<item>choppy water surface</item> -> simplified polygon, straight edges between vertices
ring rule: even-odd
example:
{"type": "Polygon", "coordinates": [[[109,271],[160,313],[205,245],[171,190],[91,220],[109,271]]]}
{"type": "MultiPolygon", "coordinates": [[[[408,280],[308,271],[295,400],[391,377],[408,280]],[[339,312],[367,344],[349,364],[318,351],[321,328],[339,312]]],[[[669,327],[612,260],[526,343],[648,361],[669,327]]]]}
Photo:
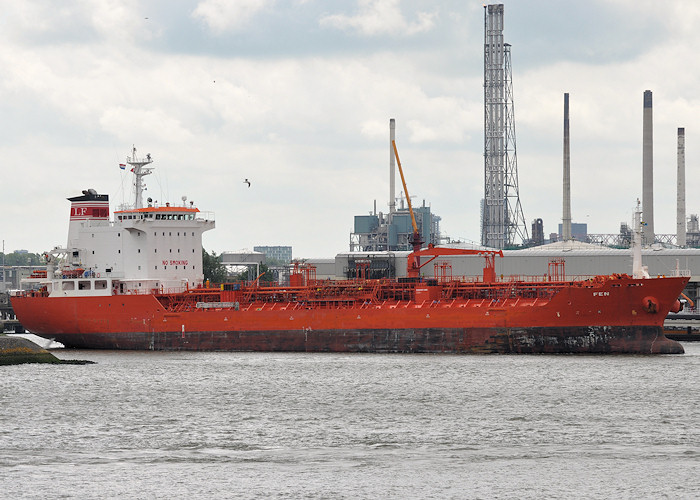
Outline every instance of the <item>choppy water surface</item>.
{"type": "Polygon", "coordinates": [[[0,368],[0,490],[5,498],[570,498],[700,498],[700,344],[687,343],[684,356],[501,356],[226,353],[173,353],[58,350],[55,354],[64,359],[90,359],[94,365],[25,365],[0,368]]]}

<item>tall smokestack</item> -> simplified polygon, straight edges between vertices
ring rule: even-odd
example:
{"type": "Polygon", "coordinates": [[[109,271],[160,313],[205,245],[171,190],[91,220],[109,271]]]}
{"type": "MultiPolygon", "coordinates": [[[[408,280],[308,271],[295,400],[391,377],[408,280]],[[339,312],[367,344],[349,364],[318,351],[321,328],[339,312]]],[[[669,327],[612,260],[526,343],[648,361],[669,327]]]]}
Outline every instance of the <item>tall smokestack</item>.
{"type": "Polygon", "coordinates": [[[564,127],[563,160],[563,205],[562,228],[562,239],[565,241],[571,240],[571,224],[572,220],[571,213],[571,199],[570,176],[570,140],[569,117],[569,93],[564,93],[564,127]]]}
{"type": "Polygon", "coordinates": [[[652,92],[649,90],[645,90],[643,104],[643,190],[642,194],[643,226],[644,243],[650,245],[655,242],[653,199],[653,131],[652,108],[652,92]]]}
{"type": "Polygon", "coordinates": [[[686,225],[685,221],[686,217],[685,182],[685,137],[684,128],[678,128],[677,137],[677,232],[676,230],[678,246],[686,246],[686,225]]]}
{"type": "Polygon", "coordinates": [[[389,146],[390,152],[390,185],[389,212],[394,214],[395,210],[395,154],[392,143],[395,139],[395,119],[391,118],[390,121],[390,142],[389,146]]]}

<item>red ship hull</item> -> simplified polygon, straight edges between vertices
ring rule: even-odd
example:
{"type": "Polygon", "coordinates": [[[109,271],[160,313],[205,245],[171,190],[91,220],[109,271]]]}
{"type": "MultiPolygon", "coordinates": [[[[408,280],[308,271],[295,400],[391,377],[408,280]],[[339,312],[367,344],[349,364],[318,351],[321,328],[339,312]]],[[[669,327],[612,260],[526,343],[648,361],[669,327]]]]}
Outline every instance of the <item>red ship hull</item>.
{"type": "Polygon", "coordinates": [[[548,283],[491,283],[476,290],[454,292],[449,283],[433,287],[430,298],[422,298],[419,283],[402,283],[403,288],[410,288],[409,301],[383,298],[381,284],[365,281],[364,288],[373,292],[364,299],[322,296],[321,284],[295,288],[294,294],[307,296],[293,301],[280,297],[292,287],[269,289],[250,288],[239,291],[193,290],[182,294],[118,295],[99,297],[55,297],[27,294],[11,298],[15,314],[27,330],[76,348],[233,351],[377,352],[442,353],[611,353],[672,354],[683,353],[682,345],[663,336],[663,322],[689,278],[633,279],[625,275],[584,282],[548,283]],[[489,297],[477,297],[487,289],[489,297]]]}

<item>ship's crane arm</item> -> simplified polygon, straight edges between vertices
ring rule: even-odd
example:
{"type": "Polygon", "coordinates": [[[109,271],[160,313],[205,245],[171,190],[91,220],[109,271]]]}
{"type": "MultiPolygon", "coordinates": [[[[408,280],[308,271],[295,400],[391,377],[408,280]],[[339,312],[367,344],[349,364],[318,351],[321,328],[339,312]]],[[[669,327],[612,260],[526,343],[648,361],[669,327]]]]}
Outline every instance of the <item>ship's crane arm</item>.
{"type": "Polygon", "coordinates": [[[423,242],[420,237],[415,217],[398,153],[396,142],[392,140],[392,144],[403,187],[407,200],[413,228],[413,235],[412,240],[413,252],[408,256],[407,263],[407,276],[413,278],[419,278],[421,268],[439,256],[458,255],[481,255],[485,257],[486,261],[483,271],[483,276],[484,282],[495,282],[495,255],[503,256],[502,250],[496,250],[463,249],[453,248],[437,248],[430,244],[426,249],[421,249],[423,242]],[[422,264],[419,259],[423,255],[429,255],[433,257],[422,264]]]}
{"type": "Polygon", "coordinates": [[[440,256],[475,255],[484,256],[486,260],[485,266],[483,269],[483,280],[487,283],[495,281],[495,256],[497,255],[502,258],[503,254],[502,250],[472,249],[450,248],[445,248],[435,247],[431,244],[426,248],[414,252],[419,257],[423,255],[433,256],[421,265],[419,265],[419,269],[431,262],[440,256]]]}
{"type": "Polygon", "coordinates": [[[406,183],[398,153],[396,142],[392,140],[392,144],[394,151],[403,187],[407,200],[413,228],[414,234],[418,234],[418,229],[414,214],[412,207],[411,200],[408,192],[406,183]]]}
{"type": "Polygon", "coordinates": [[[409,256],[407,263],[407,273],[408,277],[417,278],[420,276],[420,258],[418,253],[422,247],[423,241],[421,240],[417,225],[409,194],[407,190],[405,179],[399,158],[397,147],[395,141],[392,140],[392,144],[403,186],[404,192],[406,196],[411,217],[413,232],[411,243],[413,248],[413,252],[409,256]]]}

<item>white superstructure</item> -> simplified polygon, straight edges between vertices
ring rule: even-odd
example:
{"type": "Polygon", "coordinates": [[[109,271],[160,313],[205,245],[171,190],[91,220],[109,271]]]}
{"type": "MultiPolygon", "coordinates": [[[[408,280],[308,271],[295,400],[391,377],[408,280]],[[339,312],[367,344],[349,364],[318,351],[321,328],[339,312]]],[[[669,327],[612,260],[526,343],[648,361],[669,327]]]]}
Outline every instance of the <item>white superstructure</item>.
{"type": "Polygon", "coordinates": [[[142,167],[152,161],[150,154],[143,160],[136,158],[135,149],[127,161],[133,167],[135,192],[134,204],[116,211],[111,221],[109,217],[109,200],[107,195],[101,195],[91,189],[83,191],[83,196],[72,197],[67,248],[56,248],[47,254],[47,276],[29,279],[46,287],[51,296],[76,296],[145,293],[179,291],[201,285],[203,281],[202,252],[202,233],[215,227],[213,213],[201,212],[183,197],[182,204],[178,206],[167,203],[163,206],[154,205],[149,198],[146,207],[142,206],[143,177],[153,169],[142,167]]]}

